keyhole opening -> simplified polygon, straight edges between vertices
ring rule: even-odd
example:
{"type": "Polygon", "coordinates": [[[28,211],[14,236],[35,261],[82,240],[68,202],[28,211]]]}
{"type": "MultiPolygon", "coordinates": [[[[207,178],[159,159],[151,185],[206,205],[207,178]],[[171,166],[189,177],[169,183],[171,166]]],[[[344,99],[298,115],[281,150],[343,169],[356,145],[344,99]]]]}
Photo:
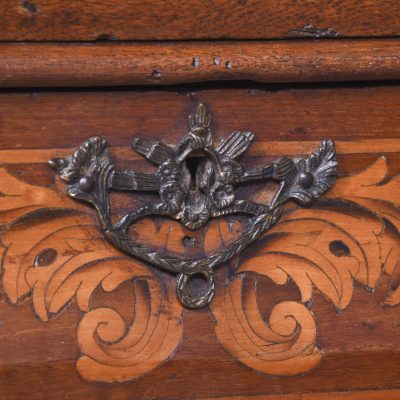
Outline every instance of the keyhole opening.
{"type": "Polygon", "coordinates": [[[209,154],[203,151],[196,151],[188,155],[186,159],[186,166],[190,172],[191,178],[191,185],[193,189],[198,186],[203,187],[207,184],[208,178],[211,172],[208,168],[204,169],[204,164],[205,160],[211,160],[209,154]],[[203,173],[199,175],[200,168],[203,173]]]}
{"type": "Polygon", "coordinates": [[[196,178],[196,175],[198,168],[203,160],[204,160],[204,157],[198,156],[188,157],[186,160],[186,165],[189,171],[191,176],[192,182],[194,182],[196,178]]]}

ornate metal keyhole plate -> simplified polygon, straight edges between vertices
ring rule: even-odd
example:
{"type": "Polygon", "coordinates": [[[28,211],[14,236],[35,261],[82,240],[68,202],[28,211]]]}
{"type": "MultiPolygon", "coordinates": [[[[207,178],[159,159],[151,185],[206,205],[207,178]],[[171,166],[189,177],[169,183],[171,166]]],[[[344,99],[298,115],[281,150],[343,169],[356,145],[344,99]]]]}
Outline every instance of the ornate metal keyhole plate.
{"type": "Polygon", "coordinates": [[[153,174],[130,170],[126,171],[116,170],[106,147],[106,141],[98,136],[86,140],[70,157],[53,159],[48,162],[67,183],[67,193],[72,197],[92,204],[97,210],[102,230],[107,240],[123,251],[161,268],[177,274],[177,295],[183,305],[189,308],[199,308],[209,303],[214,295],[214,267],[227,261],[255,241],[278,220],[288,199],[293,199],[302,204],[307,204],[320,196],[334,184],[337,173],[334,142],[330,140],[323,140],[317,150],[304,159],[283,157],[275,162],[251,169],[244,169],[238,161],[239,156],[248,148],[254,138],[253,132],[233,132],[216,147],[213,143],[210,127],[211,117],[203,103],[199,103],[195,114],[189,116],[189,133],[175,148],[161,142],[154,143],[140,138],[133,140],[133,148],[159,168],[153,174]],[[211,256],[194,259],[180,258],[149,249],[128,236],[128,227],[139,219],[148,216],[164,216],[175,219],[188,228],[194,230],[201,228],[211,219],[229,214],[243,214],[249,217],[249,227],[231,244],[211,256]],[[155,203],[144,206],[125,215],[115,224],[111,220],[109,192],[114,190],[125,191],[146,191],[158,193],[159,199],[155,203]],[[281,184],[270,204],[260,204],[247,200],[235,198],[235,186],[254,180],[273,180],[281,184]],[[192,293],[188,288],[188,280],[195,274],[203,274],[206,280],[206,288],[202,292],[192,293]],[[187,160],[195,154],[199,163],[189,170],[187,160]]]}

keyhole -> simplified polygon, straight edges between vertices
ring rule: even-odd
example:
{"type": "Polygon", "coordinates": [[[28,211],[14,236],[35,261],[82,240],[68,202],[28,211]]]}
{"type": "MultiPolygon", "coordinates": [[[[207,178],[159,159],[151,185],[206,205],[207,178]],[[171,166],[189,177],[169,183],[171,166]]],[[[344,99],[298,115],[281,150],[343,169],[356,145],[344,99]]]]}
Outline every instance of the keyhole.
{"type": "Polygon", "coordinates": [[[192,182],[195,182],[196,178],[196,174],[199,166],[204,158],[205,157],[188,157],[186,160],[186,165],[190,173],[192,182]]]}

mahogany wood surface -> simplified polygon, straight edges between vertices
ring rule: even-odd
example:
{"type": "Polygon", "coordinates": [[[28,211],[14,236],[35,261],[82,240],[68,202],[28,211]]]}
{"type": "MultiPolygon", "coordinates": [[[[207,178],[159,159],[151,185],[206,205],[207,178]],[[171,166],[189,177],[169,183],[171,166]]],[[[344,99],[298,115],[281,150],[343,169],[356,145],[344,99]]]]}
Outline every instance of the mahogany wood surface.
{"type": "Polygon", "coordinates": [[[52,157],[58,150],[64,155],[89,137],[97,135],[104,136],[112,147],[126,159],[143,160],[129,147],[134,136],[145,137],[150,140],[164,140],[170,143],[176,143],[188,132],[187,117],[199,101],[204,101],[210,109],[213,119],[214,138],[216,143],[233,130],[249,130],[255,133],[258,146],[250,146],[246,155],[282,156],[285,152],[291,156],[311,150],[322,138],[330,138],[338,142],[338,153],[363,154],[367,153],[384,154],[399,151],[400,127],[397,122],[400,114],[400,101],[399,90],[396,85],[350,86],[306,86],[302,88],[289,87],[261,86],[254,88],[200,89],[193,87],[159,90],[110,89],[100,90],[21,90],[3,89],[0,93],[1,107],[0,111],[1,121],[0,150],[8,159],[0,159],[4,163],[28,162],[45,161],[38,150],[45,151],[45,157],[52,157]],[[17,150],[12,158],[8,150],[17,150]]]}
{"type": "Polygon", "coordinates": [[[0,86],[10,87],[73,86],[163,85],[224,80],[250,80],[260,82],[308,82],[331,81],[386,80],[400,78],[400,41],[396,39],[385,39],[347,40],[333,39],[331,40],[316,40],[207,42],[123,43],[80,43],[52,44],[46,43],[0,44],[0,86]]]}
{"type": "MultiPolygon", "coordinates": [[[[400,396],[399,273],[399,223],[400,87],[394,84],[365,87],[350,86],[322,87],[274,87],[215,89],[145,90],[3,90],[0,95],[0,230],[2,266],[0,307],[0,397],[7,399],[233,399],[244,398],[276,400],[355,399],[396,399],[400,396]],[[200,310],[184,310],[175,299],[175,278],[123,255],[106,243],[97,230],[94,210],[67,197],[64,187],[46,163],[47,158],[68,154],[89,136],[100,135],[107,139],[118,165],[151,170],[152,166],[137,157],[129,146],[135,135],[176,144],[187,132],[187,115],[194,110],[199,100],[204,102],[212,114],[212,127],[216,143],[233,130],[251,130],[257,135],[252,150],[242,158],[245,165],[264,163],[283,155],[304,155],[314,150],[321,139],[330,137],[338,143],[339,181],[320,202],[302,210],[291,204],[281,222],[257,244],[248,249],[243,257],[217,268],[217,295],[210,307],[200,310]]],[[[240,221],[233,221],[233,229],[228,229],[225,220],[213,222],[202,234],[193,233],[170,221],[143,221],[132,234],[141,235],[143,242],[184,255],[206,254],[224,246],[240,231],[240,221]],[[182,239],[191,234],[196,238],[197,247],[189,250],[182,239]]],[[[119,194],[114,199],[120,212],[154,198],[149,195],[119,194]]],[[[238,196],[259,199],[268,199],[276,186],[250,186],[238,189],[238,196]]]]}
{"type": "Polygon", "coordinates": [[[79,41],[103,39],[120,40],[248,39],[284,38],[289,37],[360,37],[397,36],[400,32],[400,6],[397,0],[342,0],[338,1],[318,0],[299,1],[293,0],[216,0],[212,1],[192,0],[181,1],[177,0],[130,0],[109,2],[102,0],[73,1],[67,2],[60,0],[27,0],[17,1],[1,0],[0,5],[0,40],[7,41],[79,41]]]}

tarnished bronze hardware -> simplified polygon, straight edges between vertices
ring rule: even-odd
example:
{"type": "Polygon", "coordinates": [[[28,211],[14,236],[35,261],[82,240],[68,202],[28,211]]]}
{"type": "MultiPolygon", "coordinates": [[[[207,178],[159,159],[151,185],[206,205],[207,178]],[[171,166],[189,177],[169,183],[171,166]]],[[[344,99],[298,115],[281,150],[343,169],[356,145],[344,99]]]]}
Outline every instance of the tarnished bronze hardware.
{"type": "Polygon", "coordinates": [[[256,240],[278,220],[282,213],[283,207],[289,199],[294,199],[303,204],[307,204],[317,198],[333,185],[337,174],[334,143],[330,140],[323,140],[317,150],[305,159],[283,157],[275,162],[252,169],[243,168],[237,160],[255,138],[253,132],[234,132],[217,147],[213,145],[210,127],[211,117],[201,102],[195,113],[189,117],[189,133],[177,146],[172,147],[161,142],[154,143],[146,139],[134,139],[133,146],[136,151],[159,167],[155,173],[145,173],[131,170],[123,171],[115,169],[106,147],[106,141],[98,136],[86,140],[70,157],[53,159],[48,162],[67,183],[67,191],[70,196],[89,203],[96,208],[104,235],[111,243],[123,251],[144,261],[178,274],[177,294],[184,307],[199,308],[209,303],[214,295],[214,267],[229,260],[256,240]],[[165,216],[175,219],[188,228],[194,230],[204,226],[211,219],[229,214],[244,214],[249,216],[249,228],[230,245],[207,257],[190,259],[180,258],[149,249],[132,239],[128,234],[128,227],[140,218],[148,216],[165,216]],[[125,215],[116,224],[111,221],[109,194],[111,190],[134,191],[148,191],[158,193],[159,200],[125,215]],[[235,198],[235,185],[254,180],[274,180],[281,184],[269,205],[235,198]],[[206,288],[199,293],[191,293],[186,284],[194,274],[202,274],[206,279],[206,288]],[[187,161],[195,153],[200,159],[193,177],[188,168],[187,161]]]}

